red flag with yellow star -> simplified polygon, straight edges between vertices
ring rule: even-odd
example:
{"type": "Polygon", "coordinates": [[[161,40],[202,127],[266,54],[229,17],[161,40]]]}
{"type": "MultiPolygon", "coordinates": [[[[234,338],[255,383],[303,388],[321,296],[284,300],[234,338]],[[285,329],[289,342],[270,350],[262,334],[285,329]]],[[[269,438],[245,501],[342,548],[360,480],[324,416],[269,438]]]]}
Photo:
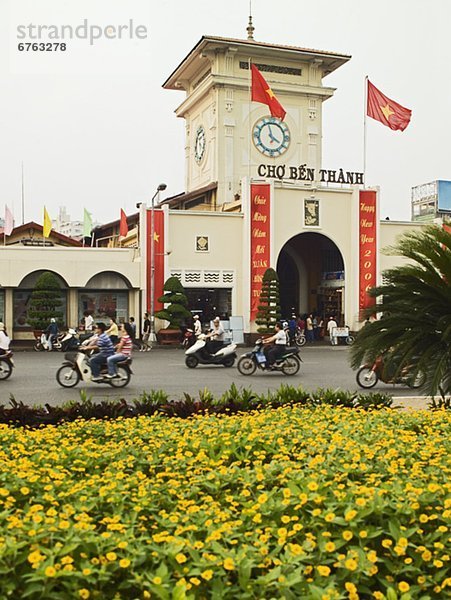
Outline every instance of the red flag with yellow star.
{"type": "Polygon", "coordinates": [[[269,108],[271,115],[282,120],[284,119],[286,112],[276,97],[271,88],[255,65],[251,63],[252,80],[251,99],[254,101],[266,104],[269,108]]]}
{"type": "Polygon", "coordinates": [[[367,107],[367,115],[394,130],[399,130],[403,131],[408,125],[410,121],[412,113],[410,109],[404,107],[387,97],[368,80],[367,107]]]}

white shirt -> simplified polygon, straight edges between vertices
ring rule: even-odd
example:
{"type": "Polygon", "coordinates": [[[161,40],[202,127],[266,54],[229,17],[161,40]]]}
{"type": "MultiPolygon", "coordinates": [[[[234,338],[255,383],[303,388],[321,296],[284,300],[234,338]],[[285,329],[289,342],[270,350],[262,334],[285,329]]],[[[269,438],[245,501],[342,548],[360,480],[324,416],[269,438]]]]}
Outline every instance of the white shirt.
{"type": "Polygon", "coordinates": [[[332,333],[332,329],[337,327],[337,324],[335,320],[332,319],[328,321],[327,326],[327,330],[330,335],[332,333]]]}
{"type": "Polygon", "coordinates": [[[213,326],[213,330],[211,336],[215,341],[223,341],[224,339],[224,335],[225,333],[221,323],[215,324],[214,322],[213,326]]]}
{"type": "Polygon", "coordinates": [[[94,320],[92,316],[93,315],[87,315],[84,320],[85,328],[86,331],[91,331],[93,326],[94,320]]]}
{"type": "Polygon", "coordinates": [[[274,343],[277,345],[286,345],[287,343],[287,338],[286,334],[284,330],[279,330],[275,335],[275,339],[274,343]]]}
{"type": "Polygon", "coordinates": [[[8,350],[9,348],[10,342],[10,338],[6,335],[4,331],[0,331],[0,348],[4,350],[8,350]]]}
{"type": "Polygon", "coordinates": [[[199,319],[196,319],[194,323],[194,334],[197,336],[201,334],[202,332],[202,327],[201,323],[199,319]]]}

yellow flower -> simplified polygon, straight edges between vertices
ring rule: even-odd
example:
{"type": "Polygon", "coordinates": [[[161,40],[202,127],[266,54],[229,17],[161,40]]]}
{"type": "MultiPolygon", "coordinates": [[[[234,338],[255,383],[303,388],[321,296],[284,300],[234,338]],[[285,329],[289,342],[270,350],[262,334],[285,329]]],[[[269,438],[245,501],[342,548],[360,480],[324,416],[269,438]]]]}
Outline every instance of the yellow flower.
{"type": "Polygon", "coordinates": [[[347,530],[344,530],[342,534],[343,539],[345,539],[347,541],[351,540],[353,536],[353,533],[351,531],[347,530]]]}
{"type": "Polygon", "coordinates": [[[124,558],[119,561],[119,566],[122,568],[127,568],[131,563],[130,559],[124,558]]]}
{"type": "Polygon", "coordinates": [[[233,558],[226,558],[223,563],[224,568],[227,570],[234,570],[235,568],[235,564],[233,558]]]}
{"type": "Polygon", "coordinates": [[[402,593],[409,591],[410,587],[410,586],[407,582],[403,581],[402,581],[398,583],[398,588],[402,593]]]}
{"type": "Polygon", "coordinates": [[[432,555],[430,551],[426,549],[421,555],[421,556],[424,561],[429,561],[430,559],[431,561],[432,555]]]}
{"type": "Polygon", "coordinates": [[[53,566],[49,566],[46,568],[44,573],[46,577],[55,577],[56,575],[56,570],[53,566]]]}
{"type": "Polygon", "coordinates": [[[289,544],[288,547],[291,553],[295,555],[296,556],[298,556],[304,553],[303,547],[298,544],[289,544]]]}
{"type": "Polygon", "coordinates": [[[327,566],[319,565],[318,567],[317,565],[317,570],[320,575],[325,577],[329,576],[329,575],[331,571],[329,567],[327,566]]]}
{"type": "Polygon", "coordinates": [[[346,582],[345,584],[345,588],[348,592],[353,593],[357,593],[357,589],[355,585],[351,582],[346,582]]]}
{"type": "Polygon", "coordinates": [[[199,586],[201,582],[198,578],[194,577],[193,577],[189,580],[193,585],[198,586],[199,586]]]}
{"type": "Polygon", "coordinates": [[[357,569],[358,565],[357,561],[356,560],[352,558],[348,558],[345,562],[345,568],[351,571],[355,571],[357,569]]]}
{"type": "Polygon", "coordinates": [[[106,555],[107,560],[111,562],[115,561],[117,558],[117,554],[114,552],[108,552],[106,555]]]}
{"type": "Polygon", "coordinates": [[[88,568],[84,568],[82,571],[83,575],[86,576],[90,575],[92,571],[88,568]]]}
{"type": "Polygon", "coordinates": [[[310,491],[316,491],[318,488],[318,484],[314,481],[310,481],[307,486],[310,491]]]}
{"type": "Polygon", "coordinates": [[[29,488],[24,486],[20,488],[20,492],[24,495],[28,495],[30,492],[29,488]]]}
{"type": "Polygon", "coordinates": [[[128,544],[128,542],[124,541],[122,541],[118,543],[118,548],[123,549],[127,548],[128,544]]]}
{"type": "Polygon", "coordinates": [[[201,577],[207,581],[211,580],[213,576],[213,571],[210,569],[208,569],[201,573],[201,577]]]}
{"type": "Polygon", "coordinates": [[[359,536],[363,539],[367,537],[368,535],[367,531],[365,530],[363,530],[359,532],[359,536]]]}
{"type": "Polygon", "coordinates": [[[90,591],[84,588],[82,589],[80,589],[78,593],[79,593],[80,598],[82,598],[83,600],[87,600],[90,596],[90,591]]]}
{"type": "Polygon", "coordinates": [[[186,563],[187,559],[186,555],[182,553],[178,553],[175,557],[176,561],[180,564],[186,563]]]}
{"type": "Polygon", "coordinates": [[[282,493],[285,499],[289,499],[291,497],[291,493],[290,489],[286,488],[284,488],[282,493]]]}
{"type": "Polygon", "coordinates": [[[157,576],[153,578],[152,582],[156,585],[160,585],[162,582],[162,578],[158,576],[157,576]]]}
{"type": "Polygon", "coordinates": [[[336,547],[334,543],[330,541],[325,544],[325,550],[328,552],[332,552],[334,551],[336,547]]]}
{"type": "Polygon", "coordinates": [[[383,539],[381,543],[381,544],[384,548],[388,548],[392,546],[393,545],[393,541],[389,539],[383,539]]]}
{"type": "Polygon", "coordinates": [[[335,518],[335,514],[333,513],[329,513],[325,515],[325,521],[330,522],[335,518]]]}
{"type": "Polygon", "coordinates": [[[354,519],[357,514],[357,511],[353,509],[351,509],[345,513],[345,519],[346,521],[350,521],[354,519]]]}

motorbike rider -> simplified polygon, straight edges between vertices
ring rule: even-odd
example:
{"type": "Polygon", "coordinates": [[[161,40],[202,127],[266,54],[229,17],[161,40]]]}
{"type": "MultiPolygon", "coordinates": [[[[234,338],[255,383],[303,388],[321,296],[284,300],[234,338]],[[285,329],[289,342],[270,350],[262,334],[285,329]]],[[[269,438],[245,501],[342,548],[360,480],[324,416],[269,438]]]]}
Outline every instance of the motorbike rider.
{"type": "Polygon", "coordinates": [[[100,351],[90,358],[90,364],[92,372],[92,381],[101,381],[104,379],[100,375],[100,368],[107,362],[107,358],[115,354],[114,347],[109,336],[106,333],[107,326],[102,322],[97,322],[95,329],[97,336],[89,345],[85,347],[85,350],[98,350],[100,351]]]}
{"type": "Polygon", "coordinates": [[[52,351],[52,346],[53,340],[57,338],[58,332],[58,326],[55,318],[51,318],[48,326],[45,331],[47,335],[47,345],[48,345],[47,349],[48,351],[52,351]]]}
{"type": "Polygon", "coordinates": [[[6,354],[9,350],[10,340],[9,336],[7,334],[6,328],[4,323],[0,321],[0,355],[6,354]]]}
{"type": "Polygon", "coordinates": [[[133,344],[132,340],[133,338],[133,329],[130,323],[125,323],[119,327],[121,327],[121,335],[120,340],[116,347],[116,353],[107,358],[108,373],[105,378],[112,379],[118,376],[116,363],[123,361],[130,357],[131,355],[133,344]]]}
{"type": "Polygon", "coordinates": [[[273,344],[273,346],[268,349],[267,354],[268,363],[267,364],[267,368],[271,368],[278,359],[282,357],[286,349],[287,341],[287,336],[281,323],[276,323],[275,328],[275,333],[270,337],[263,340],[263,345],[273,344]]]}
{"type": "Polygon", "coordinates": [[[212,340],[208,342],[207,348],[210,353],[213,354],[217,353],[223,346],[225,334],[224,328],[222,327],[219,316],[216,316],[213,321],[213,328],[210,332],[206,337],[212,340]]]}

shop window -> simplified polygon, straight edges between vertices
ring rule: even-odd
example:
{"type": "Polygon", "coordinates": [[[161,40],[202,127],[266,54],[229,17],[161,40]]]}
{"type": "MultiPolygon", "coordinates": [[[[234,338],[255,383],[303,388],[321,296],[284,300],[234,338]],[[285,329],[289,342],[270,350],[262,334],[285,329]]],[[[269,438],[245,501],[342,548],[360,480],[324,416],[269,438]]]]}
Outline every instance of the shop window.
{"type": "Polygon", "coordinates": [[[217,315],[223,320],[228,320],[232,312],[232,290],[229,288],[214,288],[210,289],[202,288],[185,288],[185,293],[188,299],[188,307],[190,311],[199,315],[203,322],[211,320],[217,315]]]}
{"type": "Polygon", "coordinates": [[[85,311],[89,311],[92,315],[95,322],[101,321],[107,323],[109,318],[113,317],[119,322],[124,322],[128,320],[128,291],[114,290],[86,290],[79,292],[78,301],[78,317],[79,323],[81,322],[85,311]]]}
{"type": "MultiPolygon", "coordinates": [[[[31,299],[31,294],[34,288],[30,289],[24,289],[18,288],[13,291],[13,328],[15,329],[24,330],[32,328],[27,321],[27,315],[29,303],[31,299]]],[[[61,306],[58,310],[63,313],[63,320],[66,321],[67,309],[67,297],[66,290],[61,290],[61,306]]]]}

